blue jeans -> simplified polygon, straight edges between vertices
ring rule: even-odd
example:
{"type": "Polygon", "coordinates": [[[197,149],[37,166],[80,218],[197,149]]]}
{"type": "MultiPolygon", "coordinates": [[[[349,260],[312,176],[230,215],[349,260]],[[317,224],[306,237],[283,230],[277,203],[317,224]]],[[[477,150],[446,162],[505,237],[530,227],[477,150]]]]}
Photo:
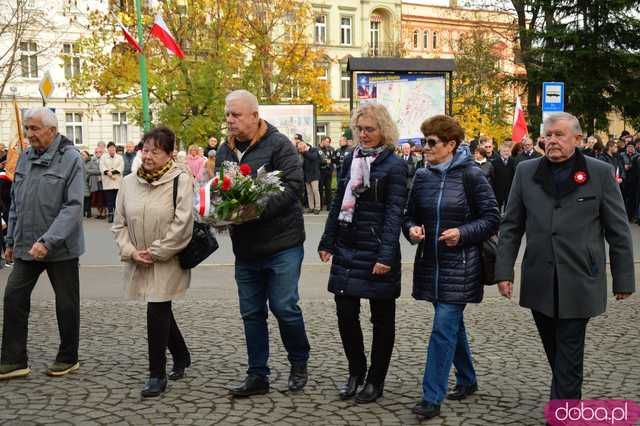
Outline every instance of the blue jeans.
{"type": "Polygon", "coordinates": [[[236,259],[235,268],[235,278],[237,283],[241,315],[244,323],[249,365],[247,373],[263,376],[269,375],[270,371],[267,365],[269,354],[269,339],[267,321],[268,312],[267,305],[278,321],[281,338],[288,354],[288,359],[292,365],[305,364],[309,357],[310,346],[306,335],[303,317],[299,305],[298,283],[304,251],[302,246],[297,246],[260,260],[247,261],[236,259]]]}
{"type": "Polygon", "coordinates": [[[427,358],[423,382],[423,400],[429,403],[439,405],[444,398],[447,391],[449,374],[453,363],[456,369],[456,385],[470,385],[476,383],[476,376],[467,339],[463,315],[466,304],[433,303],[435,310],[432,333],[430,339],[427,354],[427,358]]]}

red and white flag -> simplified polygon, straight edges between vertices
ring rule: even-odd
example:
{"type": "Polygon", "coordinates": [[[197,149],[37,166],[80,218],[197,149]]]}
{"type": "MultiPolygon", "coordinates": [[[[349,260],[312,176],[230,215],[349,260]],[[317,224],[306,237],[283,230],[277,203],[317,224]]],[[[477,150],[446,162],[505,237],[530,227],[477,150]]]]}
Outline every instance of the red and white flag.
{"type": "Polygon", "coordinates": [[[141,53],[143,53],[143,51],[141,47],[138,43],[133,36],[121,22],[120,20],[116,19],[118,25],[119,25],[123,32],[124,37],[125,37],[129,44],[141,53]]]}
{"type": "Polygon", "coordinates": [[[173,36],[160,15],[157,15],[155,19],[152,27],[150,33],[152,35],[161,41],[166,47],[170,51],[180,58],[184,58],[184,54],[173,36]]]}
{"type": "Polygon", "coordinates": [[[524,137],[528,135],[527,125],[524,116],[524,112],[521,103],[519,95],[516,101],[516,105],[514,113],[513,127],[512,130],[512,141],[516,143],[520,143],[524,137]]]}

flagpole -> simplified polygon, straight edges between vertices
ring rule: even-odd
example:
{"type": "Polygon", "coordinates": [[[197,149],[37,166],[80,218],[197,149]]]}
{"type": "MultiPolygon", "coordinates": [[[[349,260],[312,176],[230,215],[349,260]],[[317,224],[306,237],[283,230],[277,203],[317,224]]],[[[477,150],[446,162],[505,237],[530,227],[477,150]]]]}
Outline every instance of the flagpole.
{"type": "MultiPolygon", "coordinates": [[[[139,64],[142,96],[143,120],[143,127],[145,132],[150,130],[149,96],[148,92],[147,73],[146,61],[144,53],[141,52],[139,64]]],[[[141,5],[141,0],[135,0],[135,4],[137,24],[137,30],[138,42],[140,46],[143,46],[142,20],[141,5]]]]}

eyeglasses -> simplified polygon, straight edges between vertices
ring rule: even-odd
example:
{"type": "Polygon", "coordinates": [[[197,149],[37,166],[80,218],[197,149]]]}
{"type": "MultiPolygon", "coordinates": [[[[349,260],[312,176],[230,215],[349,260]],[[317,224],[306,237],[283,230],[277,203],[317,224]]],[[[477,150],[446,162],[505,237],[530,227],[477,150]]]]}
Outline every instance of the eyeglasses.
{"type": "Polygon", "coordinates": [[[435,138],[427,138],[425,142],[430,148],[433,148],[441,141],[435,138]]]}
{"type": "Polygon", "coordinates": [[[365,127],[355,126],[355,130],[359,133],[361,133],[363,132],[367,134],[371,134],[377,131],[379,129],[372,127],[365,127]]]}

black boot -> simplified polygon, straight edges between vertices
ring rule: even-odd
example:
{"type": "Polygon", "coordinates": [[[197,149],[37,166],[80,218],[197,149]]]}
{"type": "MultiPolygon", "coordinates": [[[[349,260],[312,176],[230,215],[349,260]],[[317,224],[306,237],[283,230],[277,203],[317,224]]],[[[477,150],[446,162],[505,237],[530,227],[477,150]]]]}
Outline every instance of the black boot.
{"type": "Polygon", "coordinates": [[[268,393],[269,389],[269,382],[267,377],[250,374],[243,380],[243,382],[236,386],[228,388],[228,389],[233,396],[238,396],[238,397],[255,395],[264,394],[268,393]]]}
{"type": "Polygon", "coordinates": [[[366,383],[364,387],[356,396],[355,401],[358,403],[369,403],[374,402],[383,395],[384,384],[380,384],[366,383]]]}
{"type": "Polygon", "coordinates": [[[364,376],[352,376],[350,375],[346,383],[342,387],[339,394],[341,399],[344,400],[351,398],[355,395],[359,386],[363,384],[364,380],[364,376]]]}
{"type": "Polygon", "coordinates": [[[191,366],[191,361],[190,356],[188,353],[186,363],[183,364],[185,365],[175,364],[174,362],[174,366],[171,372],[168,376],[169,380],[178,380],[182,379],[186,376],[185,369],[191,366]]]}
{"type": "Polygon", "coordinates": [[[149,397],[156,397],[165,391],[167,384],[167,377],[159,378],[151,377],[146,381],[142,391],[141,392],[142,397],[146,398],[149,397]]]}
{"type": "Polygon", "coordinates": [[[299,365],[292,365],[288,382],[288,387],[290,391],[299,391],[303,389],[306,384],[308,380],[308,373],[306,364],[301,364],[299,365]]]}
{"type": "Polygon", "coordinates": [[[447,395],[446,399],[453,400],[462,400],[476,392],[478,389],[477,383],[469,385],[456,385],[453,391],[447,395]]]}
{"type": "Polygon", "coordinates": [[[417,415],[426,418],[432,418],[440,415],[440,405],[431,404],[425,401],[421,401],[413,407],[412,412],[417,415]]]}

